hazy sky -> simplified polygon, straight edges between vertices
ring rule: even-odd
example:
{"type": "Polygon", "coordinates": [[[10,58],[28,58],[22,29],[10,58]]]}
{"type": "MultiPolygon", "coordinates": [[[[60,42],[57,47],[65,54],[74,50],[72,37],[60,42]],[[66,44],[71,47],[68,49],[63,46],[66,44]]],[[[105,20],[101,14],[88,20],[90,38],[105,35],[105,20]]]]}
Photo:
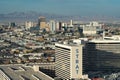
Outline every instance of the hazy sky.
{"type": "Polygon", "coordinates": [[[49,13],[61,14],[70,15],[88,15],[86,16],[93,15],[107,15],[118,16],[120,13],[120,0],[0,0],[0,13],[4,13],[19,12],[36,11],[38,12],[49,13]]]}

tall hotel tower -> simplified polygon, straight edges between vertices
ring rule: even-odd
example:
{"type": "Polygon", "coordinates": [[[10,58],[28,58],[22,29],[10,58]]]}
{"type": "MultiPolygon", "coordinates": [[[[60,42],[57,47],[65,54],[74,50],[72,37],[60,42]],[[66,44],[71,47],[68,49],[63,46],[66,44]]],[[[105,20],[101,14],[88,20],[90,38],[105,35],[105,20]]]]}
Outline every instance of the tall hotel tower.
{"type": "Polygon", "coordinates": [[[38,26],[39,24],[40,29],[45,29],[46,27],[46,21],[45,17],[41,17],[43,16],[39,17],[38,22],[38,26]]]}
{"type": "Polygon", "coordinates": [[[93,40],[89,41],[86,45],[86,47],[87,55],[86,55],[88,59],[88,64],[89,62],[88,67],[89,65],[88,70],[89,71],[100,71],[109,72],[113,72],[111,71],[116,72],[114,71],[119,72],[120,70],[120,40],[93,40]]]}
{"type": "Polygon", "coordinates": [[[54,20],[50,20],[50,30],[51,32],[55,32],[56,28],[56,22],[54,20]]]}
{"type": "Polygon", "coordinates": [[[63,43],[65,44],[59,43],[57,43],[55,44],[56,48],[55,59],[56,57],[55,66],[55,73],[57,77],[67,80],[68,78],[68,80],[71,79],[78,79],[82,78],[82,72],[83,74],[82,70],[83,72],[82,67],[82,45],[73,44],[63,43]]]}

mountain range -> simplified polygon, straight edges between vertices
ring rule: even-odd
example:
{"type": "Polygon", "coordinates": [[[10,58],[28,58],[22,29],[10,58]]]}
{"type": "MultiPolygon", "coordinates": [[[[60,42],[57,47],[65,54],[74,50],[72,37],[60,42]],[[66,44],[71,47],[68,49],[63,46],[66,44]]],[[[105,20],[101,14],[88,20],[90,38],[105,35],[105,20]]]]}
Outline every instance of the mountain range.
{"type": "Polygon", "coordinates": [[[67,21],[71,19],[78,21],[78,20],[83,21],[120,21],[120,17],[112,16],[106,16],[102,15],[101,17],[101,15],[87,16],[77,16],[71,15],[73,16],[67,15],[63,15],[53,14],[38,12],[40,13],[32,11],[27,11],[29,12],[17,12],[2,14],[0,14],[0,23],[5,22],[13,22],[22,23],[26,21],[31,21],[36,22],[38,19],[38,17],[42,16],[46,17],[46,20],[50,20],[51,19],[61,21],[67,21]]]}

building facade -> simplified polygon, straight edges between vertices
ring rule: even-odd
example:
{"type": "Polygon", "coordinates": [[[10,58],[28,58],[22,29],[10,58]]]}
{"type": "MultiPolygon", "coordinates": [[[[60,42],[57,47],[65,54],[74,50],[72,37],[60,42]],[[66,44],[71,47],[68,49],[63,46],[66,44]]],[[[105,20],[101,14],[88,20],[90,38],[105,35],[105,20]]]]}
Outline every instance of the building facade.
{"type": "Polygon", "coordinates": [[[56,47],[55,52],[56,50],[55,56],[56,60],[55,61],[55,72],[56,76],[61,78],[63,79],[67,79],[65,80],[70,79],[78,79],[82,78],[83,71],[82,64],[82,45],[74,45],[66,44],[56,43],[55,46],[56,47]]]}
{"type": "Polygon", "coordinates": [[[38,25],[40,28],[41,29],[45,29],[46,27],[46,21],[45,17],[41,17],[43,16],[39,17],[38,21],[38,25]]]}
{"type": "Polygon", "coordinates": [[[57,22],[56,25],[56,29],[57,31],[61,31],[62,29],[62,22],[57,22]]]}
{"type": "Polygon", "coordinates": [[[56,30],[56,24],[54,20],[50,20],[50,30],[51,32],[55,32],[56,30]]]}
{"type": "Polygon", "coordinates": [[[101,24],[97,23],[99,22],[92,21],[94,22],[90,22],[88,25],[84,25],[82,26],[83,28],[83,34],[88,35],[95,35],[97,32],[97,28],[101,28],[101,24]]]}
{"type": "Polygon", "coordinates": [[[91,40],[93,41],[89,41],[86,45],[85,52],[86,50],[86,55],[88,63],[87,67],[88,66],[87,70],[88,68],[88,71],[107,71],[105,72],[110,71],[112,72],[116,71],[120,71],[120,41],[118,40],[119,41],[111,40],[100,40],[102,41],[98,40],[91,40]]]}
{"type": "Polygon", "coordinates": [[[33,22],[29,21],[26,21],[25,24],[25,28],[28,29],[29,29],[34,26],[33,22]]]}

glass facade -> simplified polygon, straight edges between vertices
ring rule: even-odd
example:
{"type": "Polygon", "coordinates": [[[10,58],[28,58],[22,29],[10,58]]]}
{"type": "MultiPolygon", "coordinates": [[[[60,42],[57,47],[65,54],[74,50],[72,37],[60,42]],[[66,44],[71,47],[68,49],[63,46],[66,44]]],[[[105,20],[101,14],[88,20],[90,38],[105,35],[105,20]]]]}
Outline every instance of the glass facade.
{"type": "Polygon", "coordinates": [[[108,43],[98,43],[90,42],[86,44],[86,46],[85,51],[88,63],[87,66],[88,66],[87,70],[90,71],[120,71],[120,43],[110,43],[112,42],[108,43]]]}

